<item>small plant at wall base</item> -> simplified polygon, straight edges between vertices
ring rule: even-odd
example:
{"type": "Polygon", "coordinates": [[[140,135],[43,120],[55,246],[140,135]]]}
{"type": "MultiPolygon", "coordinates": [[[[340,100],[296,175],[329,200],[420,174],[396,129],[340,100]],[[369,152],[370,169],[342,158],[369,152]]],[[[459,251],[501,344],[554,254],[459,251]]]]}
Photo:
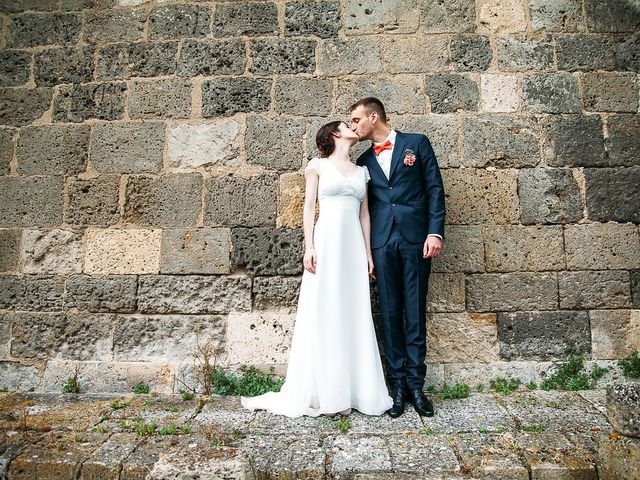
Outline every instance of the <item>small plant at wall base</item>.
{"type": "Polygon", "coordinates": [[[638,350],[636,349],[628,356],[622,359],[618,360],[617,364],[621,369],[623,373],[626,377],[635,378],[640,378],[640,358],[638,350]]]}
{"type": "Polygon", "coordinates": [[[494,391],[507,395],[517,390],[521,384],[521,380],[517,378],[513,378],[497,377],[497,378],[490,380],[490,386],[494,391]]]}
{"type": "Polygon", "coordinates": [[[133,387],[132,392],[135,394],[149,394],[150,390],[150,389],[149,385],[144,383],[145,382],[140,382],[135,386],[133,387]]]}
{"type": "Polygon", "coordinates": [[[550,390],[554,389],[575,391],[592,389],[595,384],[609,369],[600,367],[596,364],[591,372],[587,372],[584,367],[584,359],[582,355],[575,355],[572,353],[568,356],[566,361],[555,364],[555,370],[553,374],[542,382],[540,386],[541,390],[550,390]]]}
{"type": "Polygon", "coordinates": [[[257,396],[270,391],[278,392],[284,383],[284,379],[273,374],[273,368],[271,368],[269,374],[262,372],[254,367],[241,366],[239,370],[243,373],[239,377],[231,372],[226,372],[221,369],[215,368],[212,374],[212,391],[217,394],[224,395],[257,396]]]}
{"type": "Polygon", "coordinates": [[[80,392],[80,388],[78,380],[79,372],[79,367],[76,365],[73,376],[67,378],[66,382],[63,385],[62,389],[62,393],[66,394],[71,393],[76,394],[80,392]]]}
{"type": "Polygon", "coordinates": [[[453,386],[449,386],[445,383],[440,393],[441,399],[456,399],[465,398],[470,395],[470,389],[469,385],[462,383],[457,383],[453,386]]]}

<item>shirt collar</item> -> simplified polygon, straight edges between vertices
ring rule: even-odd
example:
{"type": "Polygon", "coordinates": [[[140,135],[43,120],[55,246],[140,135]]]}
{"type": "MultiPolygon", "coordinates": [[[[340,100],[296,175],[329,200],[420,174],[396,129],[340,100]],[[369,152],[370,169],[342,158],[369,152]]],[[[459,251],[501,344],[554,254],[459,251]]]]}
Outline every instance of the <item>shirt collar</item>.
{"type": "Polygon", "coordinates": [[[396,134],[397,132],[393,129],[391,129],[389,134],[386,138],[386,139],[381,142],[373,142],[374,145],[379,145],[383,143],[388,140],[393,144],[395,144],[396,134]]]}

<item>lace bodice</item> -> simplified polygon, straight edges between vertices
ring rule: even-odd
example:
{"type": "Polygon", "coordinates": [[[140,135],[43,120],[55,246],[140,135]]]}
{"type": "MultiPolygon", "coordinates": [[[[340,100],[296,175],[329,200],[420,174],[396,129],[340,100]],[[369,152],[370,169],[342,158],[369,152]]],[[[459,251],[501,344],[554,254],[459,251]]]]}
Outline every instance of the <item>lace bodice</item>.
{"type": "Polygon", "coordinates": [[[356,198],[360,201],[364,199],[366,191],[366,183],[370,180],[370,176],[367,167],[363,166],[357,166],[357,172],[348,176],[343,175],[329,160],[313,157],[309,162],[305,170],[305,174],[311,169],[317,170],[319,176],[318,193],[318,200],[328,197],[335,196],[352,196],[356,198]]]}

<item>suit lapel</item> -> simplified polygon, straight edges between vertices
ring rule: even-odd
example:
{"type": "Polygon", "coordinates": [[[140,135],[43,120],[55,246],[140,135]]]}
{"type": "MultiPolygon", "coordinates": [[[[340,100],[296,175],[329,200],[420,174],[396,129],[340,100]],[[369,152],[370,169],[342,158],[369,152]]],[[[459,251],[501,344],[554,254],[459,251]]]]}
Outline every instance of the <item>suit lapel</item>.
{"type": "Polygon", "coordinates": [[[406,140],[405,135],[400,132],[396,130],[396,139],[394,147],[393,145],[393,150],[390,169],[389,180],[393,177],[394,173],[398,167],[403,152],[405,147],[406,140]]]}
{"type": "Polygon", "coordinates": [[[367,156],[365,162],[370,171],[373,170],[386,184],[387,180],[386,175],[385,175],[376,158],[374,153],[373,146],[372,146],[365,152],[367,156]]]}

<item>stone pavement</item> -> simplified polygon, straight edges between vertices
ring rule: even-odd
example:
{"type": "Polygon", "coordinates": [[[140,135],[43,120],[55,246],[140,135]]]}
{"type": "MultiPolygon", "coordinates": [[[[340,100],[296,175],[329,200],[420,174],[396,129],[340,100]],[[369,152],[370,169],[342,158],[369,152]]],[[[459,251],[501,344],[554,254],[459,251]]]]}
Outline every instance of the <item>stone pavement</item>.
{"type": "Polygon", "coordinates": [[[435,396],[436,416],[422,419],[410,407],[400,419],[366,416],[354,411],[348,418],[351,426],[345,432],[338,429],[341,417],[299,418],[293,419],[242,409],[238,397],[200,396],[186,402],[178,395],[137,395],[0,393],[0,479],[200,479],[239,478],[243,479],[346,478],[369,479],[577,479],[618,478],[607,470],[612,452],[619,451],[632,460],[627,478],[639,478],[639,440],[616,434],[607,416],[604,390],[579,392],[517,392],[507,396],[493,393],[473,393],[469,398],[442,400],[435,396]],[[599,454],[605,443],[608,454],[603,457],[599,454]]]}

